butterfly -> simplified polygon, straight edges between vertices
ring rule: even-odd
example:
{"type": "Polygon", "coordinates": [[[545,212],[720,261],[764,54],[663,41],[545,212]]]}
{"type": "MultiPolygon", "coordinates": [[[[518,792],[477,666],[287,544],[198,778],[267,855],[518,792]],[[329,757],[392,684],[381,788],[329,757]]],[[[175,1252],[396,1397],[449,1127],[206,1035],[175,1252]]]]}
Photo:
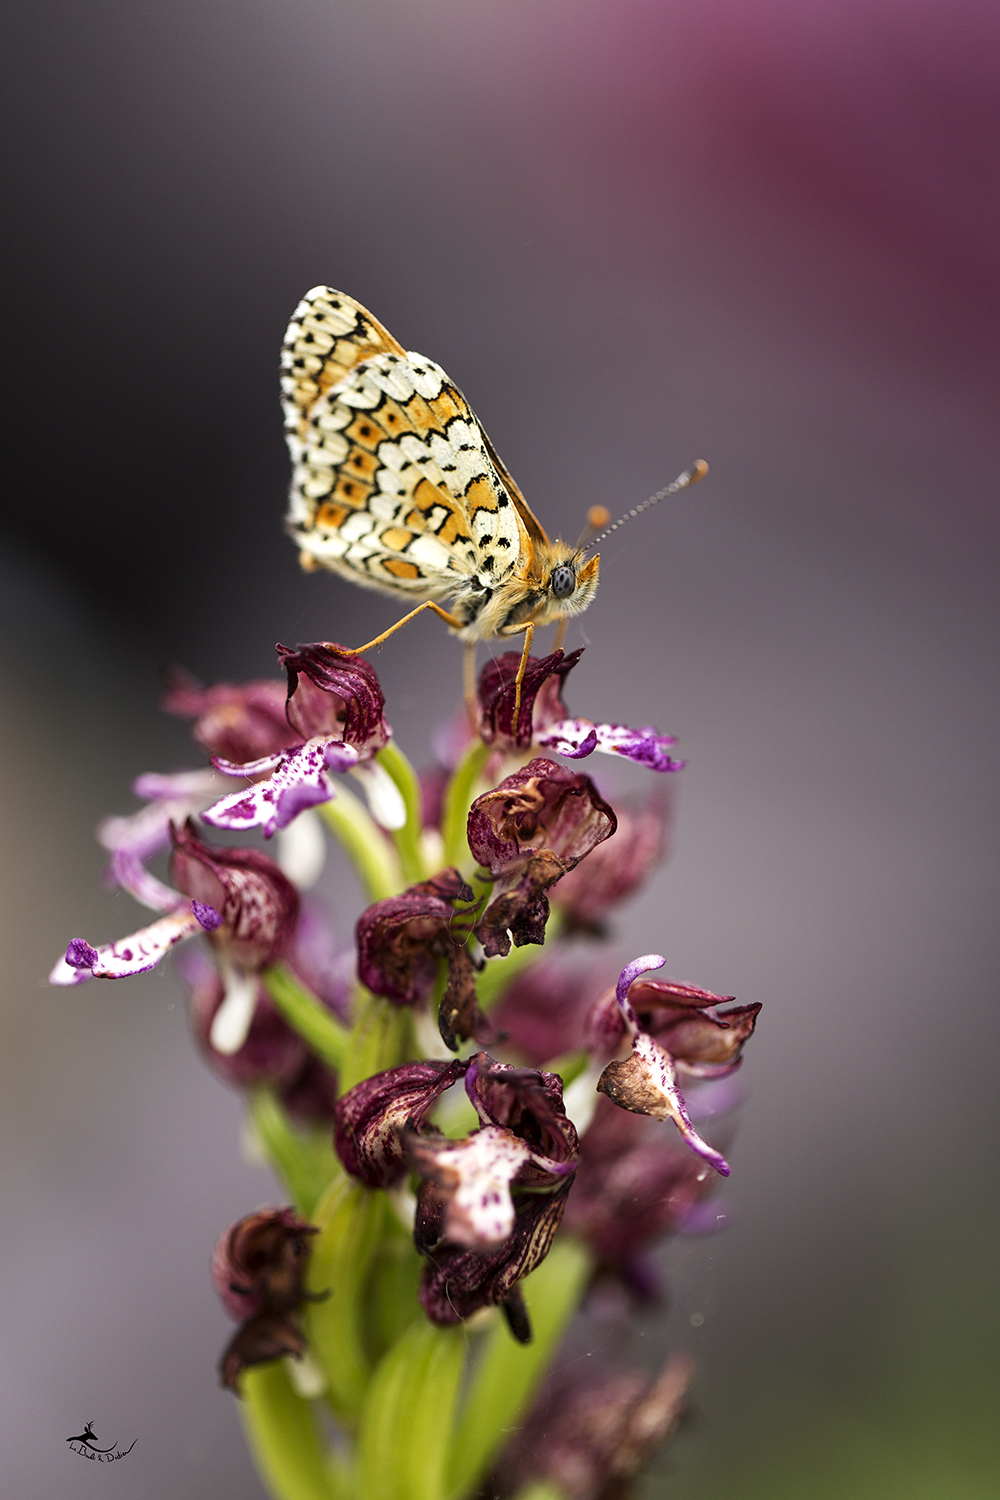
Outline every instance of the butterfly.
{"type": "MultiPolygon", "coordinates": [[[[424,608],[439,614],[466,645],[467,696],[477,642],[525,632],[519,686],[535,626],[564,621],[588,608],[598,587],[599,555],[587,556],[587,546],[549,540],[462,394],[436,362],[405,350],[366,309],[348,295],[320,285],[307,293],[293,313],[282,348],[281,378],[285,431],[294,469],[286,524],[305,569],[326,568],[365,586],[421,602],[416,609],[359,651],[371,649],[424,608]]],[[[701,477],[708,467],[700,463],[646,505],[701,477]]]]}

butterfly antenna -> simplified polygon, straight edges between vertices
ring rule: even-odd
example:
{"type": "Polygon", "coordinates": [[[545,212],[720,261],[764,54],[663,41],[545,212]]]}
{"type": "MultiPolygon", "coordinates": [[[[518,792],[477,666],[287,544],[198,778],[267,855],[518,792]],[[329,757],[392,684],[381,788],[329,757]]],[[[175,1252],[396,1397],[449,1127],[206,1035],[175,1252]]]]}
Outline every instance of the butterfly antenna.
{"type": "Polygon", "coordinates": [[[698,460],[669,485],[654,494],[644,502],[623,515],[585,545],[588,550],[618,529],[628,521],[667,497],[699,482],[708,473],[708,464],[703,460],[698,460]]]}

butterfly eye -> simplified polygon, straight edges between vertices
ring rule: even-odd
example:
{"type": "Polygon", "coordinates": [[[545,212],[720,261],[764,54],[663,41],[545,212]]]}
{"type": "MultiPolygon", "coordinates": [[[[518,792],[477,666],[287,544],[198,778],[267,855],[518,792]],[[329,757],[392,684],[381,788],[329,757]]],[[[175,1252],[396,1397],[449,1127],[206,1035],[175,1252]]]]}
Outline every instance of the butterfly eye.
{"type": "Polygon", "coordinates": [[[576,577],[572,567],[561,565],[552,570],[550,581],[551,590],[555,597],[559,599],[567,598],[575,591],[576,583],[576,577]]]}

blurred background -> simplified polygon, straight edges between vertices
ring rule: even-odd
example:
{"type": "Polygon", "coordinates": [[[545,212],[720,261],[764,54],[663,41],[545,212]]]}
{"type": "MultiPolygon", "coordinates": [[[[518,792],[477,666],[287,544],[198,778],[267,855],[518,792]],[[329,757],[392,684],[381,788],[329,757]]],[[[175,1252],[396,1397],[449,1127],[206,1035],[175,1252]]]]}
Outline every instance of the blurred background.
{"type": "MultiPolygon", "coordinates": [[[[53,992],[42,978],[72,935],[103,942],[138,925],[138,908],[101,887],[95,823],[130,808],[134,775],[201,763],[182,726],[157,714],[160,667],[178,661],[208,681],[269,675],[275,640],[364,641],[395,619],[393,602],[300,570],[280,528],[288,473],[277,408],[277,350],[291,308],[318,281],[344,288],[459,382],[548,530],[574,537],[590,504],[627,509],[704,455],[708,481],[603,546],[601,594],[567,641],[589,647],[569,686],[572,710],[676,732],[684,756],[673,858],[618,923],[616,953],[662,950],[675,976],[764,1004],[726,1191],[739,1216],[726,1235],[671,1248],[672,1301],[641,1341],[649,1364],[682,1343],[699,1358],[695,1419],[648,1479],[648,1497],[975,1500],[997,1493],[996,931],[997,344],[1000,331],[1000,10],[971,0],[615,0],[173,0],[22,3],[6,10],[6,472],[2,562],[3,930],[2,1488],[11,1495],[260,1496],[231,1398],[215,1388],[214,1362],[230,1329],[207,1284],[207,1258],[218,1231],[277,1191],[239,1152],[239,1104],[195,1058],[172,974],[53,992]],[[83,1469],[62,1440],[90,1418],[103,1442],[140,1440],[126,1464],[83,1469]]],[[[419,763],[459,693],[459,648],[435,621],[418,621],[376,660],[400,742],[419,763]]],[[[330,887],[346,935],[359,907],[351,882],[333,870],[330,887]]]]}

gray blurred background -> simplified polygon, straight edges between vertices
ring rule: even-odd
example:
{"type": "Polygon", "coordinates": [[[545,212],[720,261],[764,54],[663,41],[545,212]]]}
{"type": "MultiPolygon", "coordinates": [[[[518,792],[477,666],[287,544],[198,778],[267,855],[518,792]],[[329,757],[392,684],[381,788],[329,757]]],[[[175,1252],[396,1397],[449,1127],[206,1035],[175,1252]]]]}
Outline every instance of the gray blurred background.
{"type": "MultiPolygon", "coordinates": [[[[574,537],[590,504],[627,509],[701,455],[713,470],[702,488],[636,523],[602,549],[602,591],[567,643],[589,645],[569,691],[574,711],[674,731],[684,756],[673,859],[618,924],[617,954],[661,949],[676,976],[763,1003],[727,1192],[739,1219],[723,1237],[674,1245],[672,1307],[636,1343],[649,1362],[683,1342],[700,1360],[695,1420],[652,1475],[647,1493],[689,1499],[983,1500],[997,1492],[995,750],[997,343],[1000,320],[1000,11],[982,4],[855,0],[397,0],[170,0],[158,5],[43,3],[7,9],[7,499],[3,524],[3,1180],[0,1489],[11,1496],[248,1497],[262,1494],[213,1363],[230,1329],[207,1284],[207,1258],[218,1230],[277,1191],[240,1153],[238,1103],[193,1055],[173,974],[54,992],[41,979],[72,935],[103,942],[139,924],[138,908],[100,886],[99,817],[131,809],[130,778],[199,761],[182,727],[156,713],[160,666],[179,661],[207,680],[270,674],[275,640],[364,640],[395,618],[393,602],[299,570],[281,530],[287,472],[276,401],[277,346],[296,299],[317,281],[342,286],[457,379],[549,530],[574,537]],[[103,1442],[139,1440],[126,1464],[84,1467],[62,1440],[90,1418],[103,1442]]],[[[377,659],[399,740],[418,762],[458,694],[459,649],[436,622],[419,622],[377,659]]],[[[346,934],[357,912],[356,892],[335,867],[328,883],[346,934]]]]}

